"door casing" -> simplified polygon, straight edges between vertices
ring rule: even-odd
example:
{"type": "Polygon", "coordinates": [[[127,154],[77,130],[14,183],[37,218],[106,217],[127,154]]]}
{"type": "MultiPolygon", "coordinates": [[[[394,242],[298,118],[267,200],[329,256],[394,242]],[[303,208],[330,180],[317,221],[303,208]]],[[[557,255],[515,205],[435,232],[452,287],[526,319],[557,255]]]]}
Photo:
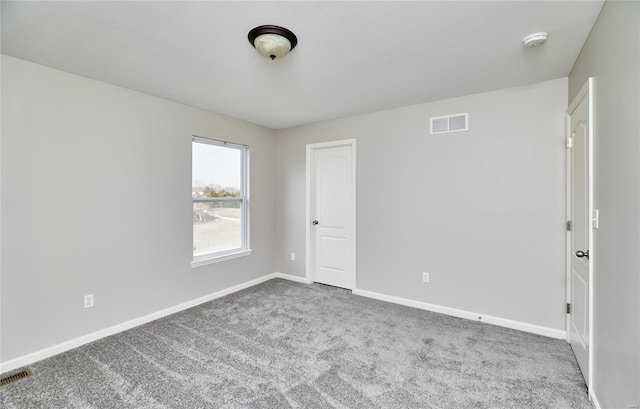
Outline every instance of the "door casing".
{"type": "Polygon", "coordinates": [[[306,218],[305,222],[306,226],[306,281],[310,283],[314,281],[313,273],[315,258],[314,230],[312,228],[313,189],[314,151],[322,149],[349,146],[351,147],[351,160],[352,196],[351,200],[352,206],[350,210],[351,214],[351,224],[352,238],[350,243],[352,254],[351,266],[352,278],[351,276],[352,289],[356,289],[356,281],[357,273],[356,266],[357,254],[356,250],[357,236],[356,208],[357,210],[356,193],[357,189],[356,182],[356,139],[349,139],[321,143],[309,144],[306,147],[306,218]]]}

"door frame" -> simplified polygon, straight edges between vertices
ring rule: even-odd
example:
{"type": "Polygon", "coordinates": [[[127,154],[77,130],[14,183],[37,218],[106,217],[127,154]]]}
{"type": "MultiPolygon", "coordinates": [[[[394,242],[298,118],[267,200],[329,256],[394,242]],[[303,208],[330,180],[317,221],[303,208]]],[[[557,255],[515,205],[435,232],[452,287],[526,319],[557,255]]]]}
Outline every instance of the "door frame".
{"type": "Polygon", "coordinates": [[[313,194],[314,166],[314,152],[323,149],[350,146],[351,150],[352,205],[351,212],[351,249],[352,253],[351,272],[352,291],[356,289],[356,278],[357,274],[356,269],[357,250],[356,245],[357,241],[356,220],[357,213],[356,190],[357,192],[356,179],[356,139],[341,140],[310,144],[306,144],[306,217],[305,221],[306,231],[306,280],[310,283],[314,283],[313,269],[315,258],[315,248],[314,231],[312,228],[312,212],[314,200],[313,194]]]}
{"type": "MultiPolygon", "coordinates": [[[[588,98],[589,114],[588,155],[589,164],[588,171],[588,211],[590,221],[587,227],[589,236],[588,243],[589,256],[588,271],[589,286],[588,297],[588,325],[589,349],[588,353],[589,367],[587,378],[589,400],[592,396],[594,344],[593,331],[593,275],[594,247],[593,243],[594,191],[594,126],[594,108],[593,77],[589,77],[569,106],[565,114],[566,122],[566,137],[568,142],[571,137],[571,125],[570,116],[586,96],[588,98]]],[[[572,221],[572,174],[571,149],[567,144],[566,155],[566,221],[572,221]]],[[[571,231],[566,229],[566,297],[567,303],[571,303],[571,262],[573,255],[571,236],[571,231]]],[[[566,334],[567,342],[571,343],[571,314],[566,314],[566,334]]]]}

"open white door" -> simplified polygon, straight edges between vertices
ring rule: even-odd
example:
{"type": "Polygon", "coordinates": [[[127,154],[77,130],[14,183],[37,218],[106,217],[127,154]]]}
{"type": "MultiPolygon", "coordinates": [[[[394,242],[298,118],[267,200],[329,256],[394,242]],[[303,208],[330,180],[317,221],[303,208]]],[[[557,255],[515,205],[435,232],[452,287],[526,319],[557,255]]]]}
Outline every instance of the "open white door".
{"type": "Polygon", "coordinates": [[[569,132],[568,147],[570,151],[570,175],[569,179],[571,228],[570,232],[569,273],[570,308],[568,338],[588,387],[591,385],[591,374],[590,365],[592,353],[592,333],[591,314],[592,292],[592,263],[593,259],[592,236],[593,227],[592,220],[593,210],[592,187],[592,94],[591,87],[592,79],[590,79],[569,107],[569,132]]]}
{"type": "Polygon", "coordinates": [[[309,218],[307,264],[309,280],[321,283],[353,290],[355,278],[355,141],[350,140],[321,144],[307,145],[308,179],[309,188],[307,197],[309,218]]]}

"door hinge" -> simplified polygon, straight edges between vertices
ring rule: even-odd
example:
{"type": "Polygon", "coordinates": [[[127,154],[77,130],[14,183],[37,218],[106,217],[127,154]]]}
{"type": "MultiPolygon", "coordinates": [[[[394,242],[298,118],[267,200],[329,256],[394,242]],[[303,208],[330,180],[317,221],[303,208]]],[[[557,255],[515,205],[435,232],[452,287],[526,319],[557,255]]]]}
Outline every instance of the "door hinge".
{"type": "Polygon", "coordinates": [[[571,305],[572,304],[568,303],[566,305],[566,312],[567,314],[571,314],[571,305]]]}
{"type": "Polygon", "coordinates": [[[573,137],[568,137],[566,140],[566,148],[571,148],[573,147],[573,143],[574,141],[573,137]]]}
{"type": "Polygon", "coordinates": [[[566,225],[566,229],[567,231],[571,231],[572,229],[572,221],[567,221],[566,225]]]}
{"type": "Polygon", "coordinates": [[[592,225],[594,229],[598,229],[599,227],[599,210],[597,209],[593,209],[592,218],[592,225]]]}

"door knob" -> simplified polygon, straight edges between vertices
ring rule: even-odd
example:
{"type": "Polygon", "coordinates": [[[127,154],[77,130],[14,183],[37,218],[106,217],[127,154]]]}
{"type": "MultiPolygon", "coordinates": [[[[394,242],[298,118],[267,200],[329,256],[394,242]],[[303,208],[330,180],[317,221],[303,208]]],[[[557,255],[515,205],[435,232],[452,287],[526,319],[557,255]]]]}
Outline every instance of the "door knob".
{"type": "Polygon", "coordinates": [[[585,251],[577,251],[576,250],[575,255],[579,258],[587,257],[585,258],[589,259],[589,251],[587,250],[585,251]]]}
{"type": "Polygon", "coordinates": [[[319,224],[318,220],[315,220],[311,223],[314,225],[318,225],[319,224]]]}

